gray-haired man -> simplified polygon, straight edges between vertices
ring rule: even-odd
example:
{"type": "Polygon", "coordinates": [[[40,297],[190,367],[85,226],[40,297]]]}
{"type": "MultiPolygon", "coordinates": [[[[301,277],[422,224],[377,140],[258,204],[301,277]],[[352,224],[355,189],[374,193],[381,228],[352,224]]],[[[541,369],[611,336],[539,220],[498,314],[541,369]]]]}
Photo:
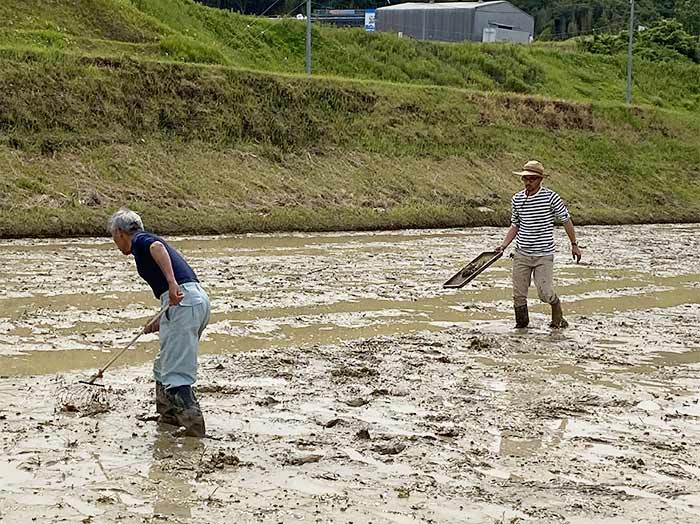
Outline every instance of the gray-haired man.
{"type": "Polygon", "coordinates": [[[530,284],[534,278],[540,300],[551,305],[552,311],[551,328],[563,328],[569,326],[563,315],[560,300],[553,287],[553,262],[555,247],[553,234],[555,217],[561,221],[570,240],[572,256],[578,264],[581,258],[581,252],[578,246],[574,229],[568,210],[559,195],[550,189],[540,186],[546,175],[543,166],[538,160],[527,161],[522,171],[513,172],[521,178],[526,188],[513,196],[511,204],[511,225],[502,244],[496,249],[501,252],[515,239],[516,243],[513,261],[513,295],[516,324],[515,328],[526,328],[529,324],[527,297],[530,284]]]}
{"type": "Polygon", "coordinates": [[[144,230],[142,220],[138,214],[128,209],[120,209],[109,219],[108,228],[116,245],[124,255],[133,254],[139,275],[150,285],[156,298],[160,300],[162,308],[167,307],[159,319],[146,326],[145,333],[159,332],[160,351],[154,362],[154,375],[156,382],[156,405],[161,422],[185,427],[187,435],[201,437],[205,436],[205,422],[198,402],[191,387],[196,380],[197,356],[200,337],[210,318],[210,305],[208,296],[201,287],[195,273],[180,254],[163,239],[144,230]]]}

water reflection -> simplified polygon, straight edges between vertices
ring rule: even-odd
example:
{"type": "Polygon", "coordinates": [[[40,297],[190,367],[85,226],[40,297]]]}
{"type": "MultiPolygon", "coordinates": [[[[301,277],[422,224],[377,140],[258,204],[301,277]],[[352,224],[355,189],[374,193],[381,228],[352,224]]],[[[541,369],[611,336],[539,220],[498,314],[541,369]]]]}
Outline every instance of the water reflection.
{"type": "MultiPolygon", "coordinates": [[[[202,353],[225,353],[269,347],[294,347],[310,344],[330,344],[375,336],[389,336],[461,325],[511,333],[511,285],[509,260],[501,260],[462,290],[443,290],[442,282],[503,230],[497,228],[369,233],[258,235],[177,239],[173,242],[190,256],[212,300],[213,316],[201,346],[202,353]]],[[[133,260],[115,254],[106,239],[0,241],[3,284],[0,288],[0,374],[8,376],[52,373],[98,367],[110,351],[126,343],[152,313],[155,303],[143,283],[133,275],[133,260]]],[[[558,289],[565,298],[567,316],[576,317],[697,303],[700,260],[692,257],[687,246],[698,237],[699,226],[643,226],[644,236],[660,240],[641,256],[625,248],[621,241],[637,242],[641,226],[613,228],[581,228],[581,235],[596,235],[596,249],[587,255],[588,266],[573,265],[563,253],[558,255],[558,289]],[[677,253],[677,259],[663,258],[667,252],[677,253]]],[[[134,349],[120,358],[119,365],[132,365],[150,361],[158,343],[146,336],[134,349]]],[[[532,300],[533,318],[547,313],[547,307],[532,300]]],[[[615,341],[608,329],[602,329],[597,338],[615,341]]],[[[568,334],[552,333],[552,342],[564,341],[568,334]]],[[[532,329],[521,336],[531,337],[532,329]]]]}
{"type": "Polygon", "coordinates": [[[188,522],[191,517],[191,506],[194,493],[191,484],[193,480],[204,449],[201,439],[186,437],[176,437],[172,435],[173,426],[160,425],[156,431],[153,449],[153,460],[147,477],[153,482],[155,493],[153,507],[153,516],[159,518],[177,522],[188,522]]]}

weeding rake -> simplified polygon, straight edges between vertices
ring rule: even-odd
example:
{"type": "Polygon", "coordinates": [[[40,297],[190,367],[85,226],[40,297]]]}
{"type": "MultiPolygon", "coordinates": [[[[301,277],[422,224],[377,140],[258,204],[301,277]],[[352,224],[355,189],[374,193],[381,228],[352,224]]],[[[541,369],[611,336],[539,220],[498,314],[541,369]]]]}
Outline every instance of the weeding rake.
{"type": "Polygon", "coordinates": [[[101,368],[87,380],[80,380],[79,383],[94,386],[105,387],[101,384],[95,383],[96,380],[103,377],[103,373],[135,343],[145,332],[146,327],[157,320],[168,309],[169,304],[162,308],[156,315],[152,317],[135,337],[118,353],[113,357],[101,368]]]}

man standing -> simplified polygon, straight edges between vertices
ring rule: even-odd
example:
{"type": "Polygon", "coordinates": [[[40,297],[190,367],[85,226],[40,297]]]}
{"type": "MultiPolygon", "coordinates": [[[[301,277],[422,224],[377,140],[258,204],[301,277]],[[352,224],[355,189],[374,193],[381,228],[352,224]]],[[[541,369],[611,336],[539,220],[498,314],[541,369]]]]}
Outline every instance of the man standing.
{"type": "Polygon", "coordinates": [[[124,255],[133,254],[139,275],[150,285],[156,298],[160,300],[162,308],[166,308],[161,316],[144,328],[145,333],[159,332],[160,351],[154,362],[154,375],[156,383],[156,404],[160,422],[185,427],[187,436],[201,437],[205,436],[205,424],[199,404],[191,387],[196,380],[197,356],[200,337],[210,318],[210,305],[208,296],[201,287],[195,273],[180,254],[163,239],[144,230],[142,220],[138,214],[128,209],[122,208],[110,217],[108,228],[116,245],[124,255]]]}
{"type": "Polygon", "coordinates": [[[560,300],[553,288],[553,261],[555,249],[553,230],[555,217],[561,221],[571,243],[571,254],[578,264],[581,258],[581,252],[578,246],[574,229],[568,210],[559,195],[541,184],[546,175],[543,165],[538,161],[533,160],[527,162],[521,171],[513,173],[521,177],[526,188],[513,196],[511,206],[511,225],[502,244],[496,249],[503,252],[515,238],[515,253],[513,259],[513,295],[516,324],[515,328],[525,328],[530,324],[527,303],[528,289],[533,278],[537,289],[540,300],[551,305],[552,315],[551,328],[564,328],[569,325],[563,316],[560,300]]]}

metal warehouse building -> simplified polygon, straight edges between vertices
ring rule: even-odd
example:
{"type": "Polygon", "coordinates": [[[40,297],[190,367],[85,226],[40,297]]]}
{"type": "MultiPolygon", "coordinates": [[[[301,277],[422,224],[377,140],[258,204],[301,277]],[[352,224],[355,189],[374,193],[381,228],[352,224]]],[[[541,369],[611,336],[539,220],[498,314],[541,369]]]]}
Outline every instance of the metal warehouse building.
{"type": "Polygon", "coordinates": [[[481,42],[496,42],[501,41],[529,43],[534,35],[534,18],[525,12],[506,1],[484,1],[480,2],[407,3],[378,8],[376,12],[376,30],[397,33],[420,40],[459,41],[469,40],[481,42]]]}

